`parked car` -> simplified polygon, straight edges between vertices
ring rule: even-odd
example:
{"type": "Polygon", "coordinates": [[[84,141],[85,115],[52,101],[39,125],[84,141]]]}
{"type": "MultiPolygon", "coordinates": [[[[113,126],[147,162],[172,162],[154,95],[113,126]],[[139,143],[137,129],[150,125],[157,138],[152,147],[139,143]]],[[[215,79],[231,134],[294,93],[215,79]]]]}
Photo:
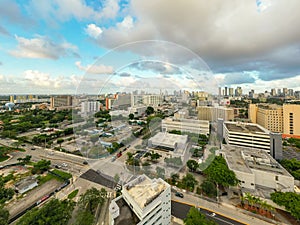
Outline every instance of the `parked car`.
{"type": "Polygon", "coordinates": [[[89,163],[87,161],[83,161],[83,164],[86,165],[89,163]]]}
{"type": "Polygon", "coordinates": [[[181,193],[179,192],[178,191],[177,193],[176,191],[175,196],[182,198],[185,196],[181,193]]]}

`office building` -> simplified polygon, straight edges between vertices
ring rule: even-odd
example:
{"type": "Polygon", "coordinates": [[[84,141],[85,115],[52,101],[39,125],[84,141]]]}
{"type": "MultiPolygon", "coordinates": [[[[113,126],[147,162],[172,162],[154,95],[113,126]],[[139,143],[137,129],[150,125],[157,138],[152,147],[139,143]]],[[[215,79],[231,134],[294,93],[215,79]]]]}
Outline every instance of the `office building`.
{"type": "Polygon", "coordinates": [[[229,108],[221,106],[199,106],[198,108],[197,106],[198,115],[198,119],[201,120],[216,121],[220,118],[221,118],[225,121],[233,121],[234,119],[234,110],[231,108],[229,108]]]}
{"type": "Polygon", "coordinates": [[[228,96],[228,89],[229,88],[225,87],[225,96],[228,96]]]}
{"type": "Polygon", "coordinates": [[[187,146],[188,140],[188,136],[186,135],[182,135],[172,134],[165,132],[160,132],[155,135],[148,140],[148,147],[153,148],[157,148],[163,150],[172,151],[176,152],[176,151],[185,149],[187,146]]]}
{"type": "Polygon", "coordinates": [[[151,94],[153,95],[145,95],[142,97],[143,103],[143,104],[147,106],[151,106],[156,107],[162,104],[163,100],[163,96],[161,95],[155,95],[151,94]]]}
{"type": "Polygon", "coordinates": [[[98,112],[100,109],[100,102],[96,101],[84,101],[82,102],[81,103],[81,113],[85,114],[90,113],[98,112]]]}
{"type": "Polygon", "coordinates": [[[133,224],[142,225],[146,224],[155,225],[167,225],[171,224],[171,189],[169,184],[160,178],[156,179],[151,179],[144,175],[143,174],[123,186],[122,195],[111,201],[109,208],[109,225],[122,225],[126,224],[135,225],[133,224]]]}
{"type": "Polygon", "coordinates": [[[229,88],[229,96],[233,96],[234,90],[233,88],[229,88]]]}
{"type": "Polygon", "coordinates": [[[71,95],[62,95],[58,96],[52,96],[50,99],[50,109],[55,109],[59,110],[68,109],[72,108],[73,98],[71,95]]]}
{"type": "Polygon", "coordinates": [[[284,104],[283,107],[283,133],[288,137],[300,137],[300,105],[298,104],[284,104]]]}
{"type": "Polygon", "coordinates": [[[123,110],[127,110],[131,105],[131,94],[118,94],[116,95],[115,96],[115,100],[113,101],[113,105],[110,107],[113,109],[123,110]]]}
{"type": "Polygon", "coordinates": [[[282,148],[281,135],[277,135],[272,133],[258,124],[249,123],[233,122],[225,121],[223,124],[223,137],[226,143],[232,145],[244,147],[248,147],[254,149],[264,150],[276,159],[282,159],[282,148]]]}
{"type": "Polygon", "coordinates": [[[199,134],[209,135],[209,121],[205,120],[185,119],[177,119],[173,117],[169,117],[162,120],[162,131],[165,132],[175,130],[183,132],[187,132],[199,134]]]}
{"type": "Polygon", "coordinates": [[[294,178],[274,159],[264,151],[262,150],[253,151],[253,149],[249,148],[226,145],[222,145],[222,148],[220,152],[225,159],[228,166],[236,175],[240,182],[240,186],[246,191],[248,189],[253,190],[257,190],[258,188],[269,189],[271,193],[275,191],[273,190],[284,192],[294,192],[294,178]]]}
{"type": "Polygon", "coordinates": [[[283,106],[279,105],[263,104],[249,104],[248,115],[252,123],[256,123],[273,132],[278,132],[282,133],[286,137],[300,137],[300,120],[296,118],[300,118],[300,104],[284,104],[283,106]]]}
{"type": "Polygon", "coordinates": [[[279,105],[273,104],[249,104],[248,114],[249,118],[252,123],[256,123],[269,130],[273,132],[283,132],[283,107],[279,105]]]}
{"type": "Polygon", "coordinates": [[[242,88],[241,87],[237,87],[235,90],[235,96],[242,96],[242,88]]]}

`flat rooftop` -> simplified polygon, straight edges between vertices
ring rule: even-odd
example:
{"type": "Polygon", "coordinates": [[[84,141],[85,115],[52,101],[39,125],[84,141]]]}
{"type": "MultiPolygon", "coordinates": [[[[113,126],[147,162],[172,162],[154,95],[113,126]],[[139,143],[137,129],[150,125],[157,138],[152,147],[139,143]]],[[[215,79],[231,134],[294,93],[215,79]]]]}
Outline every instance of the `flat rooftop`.
{"type": "Polygon", "coordinates": [[[266,152],[263,150],[259,150],[250,148],[228,145],[222,145],[222,152],[224,152],[228,165],[232,170],[236,170],[242,172],[248,173],[252,173],[252,169],[262,170],[267,172],[279,174],[289,176],[291,176],[281,165],[266,152]]]}
{"type": "Polygon", "coordinates": [[[122,191],[127,191],[130,196],[131,196],[141,209],[145,208],[148,204],[149,204],[161,193],[166,189],[168,184],[164,181],[161,179],[151,179],[144,175],[142,175],[137,178],[126,185],[125,186],[125,190],[122,191]]]}
{"type": "Polygon", "coordinates": [[[264,133],[268,134],[269,133],[268,130],[265,129],[257,124],[249,123],[244,123],[228,122],[224,122],[224,123],[226,127],[229,131],[237,132],[248,133],[264,133]]]}
{"type": "Polygon", "coordinates": [[[166,132],[159,132],[154,136],[149,139],[150,140],[155,143],[159,143],[164,144],[170,146],[175,144],[176,143],[186,143],[188,139],[188,136],[186,135],[181,135],[173,134],[166,132]]]}

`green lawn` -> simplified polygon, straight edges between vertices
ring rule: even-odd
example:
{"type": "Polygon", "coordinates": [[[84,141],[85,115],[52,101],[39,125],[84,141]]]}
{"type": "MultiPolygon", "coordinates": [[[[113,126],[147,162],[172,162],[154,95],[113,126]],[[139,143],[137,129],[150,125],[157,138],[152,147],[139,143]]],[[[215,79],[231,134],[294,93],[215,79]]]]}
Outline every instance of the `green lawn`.
{"type": "Polygon", "coordinates": [[[73,191],[68,195],[68,199],[70,199],[70,200],[74,198],[75,198],[79,191],[78,189],[77,189],[73,191]]]}
{"type": "Polygon", "coordinates": [[[3,156],[1,157],[0,158],[0,162],[2,162],[8,159],[10,157],[8,156],[3,156]]]}
{"type": "Polygon", "coordinates": [[[55,169],[53,170],[52,171],[52,172],[58,175],[64,179],[68,179],[72,178],[72,175],[71,174],[60,170],[55,169]]]}

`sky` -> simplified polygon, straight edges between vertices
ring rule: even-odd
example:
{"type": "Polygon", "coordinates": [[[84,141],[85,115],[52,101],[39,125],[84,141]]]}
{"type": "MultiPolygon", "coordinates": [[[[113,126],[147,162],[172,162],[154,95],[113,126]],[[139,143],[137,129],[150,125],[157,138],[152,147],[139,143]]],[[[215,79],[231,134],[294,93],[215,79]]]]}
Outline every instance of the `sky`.
{"type": "Polygon", "coordinates": [[[113,0],[0,0],[0,94],[57,94],[100,93],[110,91],[144,88],[148,90],[178,88],[202,90],[216,90],[217,86],[240,87],[246,92],[253,88],[258,92],[285,87],[300,91],[300,14],[300,0],[212,0],[208,1],[200,0],[163,0],[128,0],[123,1],[113,0]]]}

